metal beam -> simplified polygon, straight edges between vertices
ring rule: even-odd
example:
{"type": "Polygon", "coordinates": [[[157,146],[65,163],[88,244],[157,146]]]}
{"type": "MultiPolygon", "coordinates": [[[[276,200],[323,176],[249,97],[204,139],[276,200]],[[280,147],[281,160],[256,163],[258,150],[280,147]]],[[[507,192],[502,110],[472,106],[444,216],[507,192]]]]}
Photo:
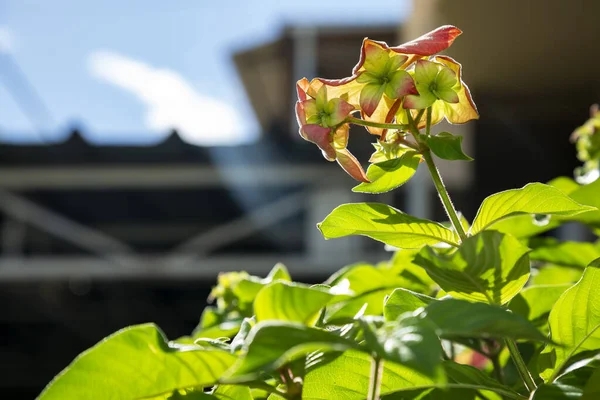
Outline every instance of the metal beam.
{"type": "MultiPolygon", "coordinates": [[[[300,279],[327,275],[356,260],[341,253],[335,262],[322,262],[313,260],[303,256],[289,256],[271,255],[216,256],[196,261],[192,263],[182,262],[167,263],[165,257],[159,255],[140,257],[143,268],[123,268],[109,261],[94,257],[51,257],[5,258],[0,259],[0,282],[39,281],[73,279],[123,280],[130,279],[205,279],[214,280],[219,273],[223,272],[243,270],[255,275],[266,275],[277,262],[284,262],[295,279],[300,279]]],[[[376,262],[391,258],[390,253],[381,252],[372,253],[361,253],[360,260],[367,262],[376,262]]]]}
{"type": "Polygon", "coordinates": [[[187,240],[179,246],[172,252],[172,256],[167,258],[167,263],[172,264],[182,263],[187,264],[193,263],[197,259],[208,254],[218,248],[237,241],[271,225],[285,218],[299,213],[305,206],[305,202],[307,195],[303,190],[286,196],[264,206],[250,212],[239,218],[200,234],[187,240]]]}
{"type": "Polygon", "coordinates": [[[14,190],[32,190],[36,189],[55,190],[90,189],[142,189],[153,188],[160,189],[202,187],[225,187],[229,185],[250,186],[287,186],[303,184],[320,184],[335,182],[348,182],[343,171],[326,163],[322,163],[318,166],[301,166],[277,165],[251,166],[247,165],[219,167],[211,166],[185,165],[178,166],[166,165],[130,166],[95,166],[33,167],[20,167],[0,168],[0,188],[14,190]]]}
{"type": "Polygon", "coordinates": [[[19,219],[56,236],[109,260],[122,267],[135,267],[139,266],[135,253],[129,246],[103,233],[85,226],[44,208],[25,198],[0,189],[0,209],[10,216],[19,219]]]}

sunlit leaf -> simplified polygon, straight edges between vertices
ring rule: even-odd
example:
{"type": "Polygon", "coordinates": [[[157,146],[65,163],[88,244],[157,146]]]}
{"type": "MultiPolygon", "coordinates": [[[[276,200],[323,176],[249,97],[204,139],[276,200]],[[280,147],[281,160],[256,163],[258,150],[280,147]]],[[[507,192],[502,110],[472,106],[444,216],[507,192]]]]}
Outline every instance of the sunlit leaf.
{"type": "Polygon", "coordinates": [[[484,231],[477,235],[466,239],[455,252],[447,254],[436,252],[432,247],[427,247],[420,251],[414,262],[426,269],[431,278],[443,289],[454,297],[475,301],[481,301],[500,305],[506,303],[516,295],[527,282],[530,272],[529,260],[527,256],[528,248],[523,245],[514,237],[494,231],[484,231]]]}
{"type": "Polygon", "coordinates": [[[543,265],[545,266],[533,271],[531,283],[533,285],[548,285],[573,284],[579,280],[583,272],[581,269],[554,265],[543,265]]]}
{"type": "MultiPolygon", "coordinates": [[[[329,400],[333,399],[356,400],[364,400],[367,396],[369,384],[371,365],[371,357],[367,354],[355,351],[347,351],[332,362],[310,372],[305,377],[302,396],[303,400],[329,400]]],[[[433,380],[405,366],[389,362],[384,362],[381,390],[381,395],[400,390],[412,390],[416,388],[427,388],[435,384],[433,380]]]]}
{"type": "Polygon", "coordinates": [[[219,385],[213,393],[213,396],[220,400],[253,400],[251,393],[250,388],[246,386],[230,385],[219,385]]]}
{"type": "Polygon", "coordinates": [[[545,381],[552,382],[567,365],[571,357],[588,350],[600,350],[600,289],[600,260],[596,260],[587,267],[578,283],[566,291],[555,304],[550,314],[549,321],[551,336],[552,340],[561,346],[548,345],[540,356],[540,374],[545,381]]]}
{"type": "Polygon", "coordinates": [[[378,328],[364,320],[359,320],[362,326],[365,340],[364,345],[373,354],[384,360],[394,362],[411,368],[416,371],[440,381],[444,379],[440,366],[442,358],[442,348],[441,343],[435,331],[435,327],[430,320],[406,314],[391,323],[387,323],[378,328]]]}
{"type": "Polygon", "coordinates": [[[463,136],[455,136],[448,132],[442,132],[434,136],[428,136],[426,140],[429,147],[433,153],[441,159],[450,160],[460,160],[471,161],[473,159],[464,153],[462,149],[462,144],[463,136]]]}
{"type": "Polygon", "coordinates": [[[592,211],[577,215],[569,218],[596,227],[600,227],[600,196],[598,195],[600,192],[600,179],[599,179],[589,184],[580,186],[579,188],[571,192],[569,195],[572,199],[582,204],[594,207],[592,211]]]}
{"type": "Polygon", "coordinates": [[[215,383],[237,358],[228,352],[217,350],[203,350],[196,346],[174,346],[167,343],[164,334],[154,324],[145,324],[126,328],[113,334],[79,356],[48,385],[40,396],[40,400],[89,399],[136,399],[170,393],[175,390],[199,386],[209,386],[215,383]]]}
{"type": "Polygon", "coordinates": [[[384,316],[387,321],[393,321],[397,320],[399,316],[407,312],[412,312],[427,305],[436,300],[433,298],[425,295],[401,288],[399,288],[394,290],[385,302],[384,311],[384,316]]]}
{"type": "Polygon", "coordinates": [[[338,302],[327,307],[325,322],[331,322],[339,319],[350,318],[354,316],[361,310],[364,315],[382,315],[385,297],[398,287],[406,287],[418,290],[424,286],[417,281],[413,280],[409,277],[398,274],[396,270],[378,268],[368,264],[357,264],[345,268],[328,280],[327,283],[333,285],[344,285],[354,294],[346,300],[338,302]]]}
{"type": "Polygon", "coordinates": [[[550,312],[557,299],[572,285],[568,283],[553,285],[536,285],[530,286],[521,291],[518,295],[514,297],[510,303],[510,308],[514,313],[522,316],[533,322],[546,323],[545,319],[550,312]]]}
{"type": "Polygon", "coordinates": [[[424,245],[444,242],[456,246],[458,242],[458,237],[453,231],[444,227],[440,224],[432,221],[416,218],[384,204],[374,203],[355,203],[341,205],[332,211],[318,227],[326,239],[337,238],[352,235],[363,235],[393,246],[401,248],[418,248],[424,245]]]}
{"type": "Polygon", "coordinates": [[[534,249],[530,254],[530,259],[538,261],[583,269],[592,261],[600,257],[600,245],[597,243],[594,244],[585,242],[558,241],[552,238],[536,238],[529,241],[529,246],[534,249]]]}
{"type": "Polygon", "coordinates": [[[257,324],[247,337],[244,347],[244,355],[231,369],[225,379],[226,382],[245,381],[258,377],[262,372],[275,370],[280,366],[315,351],[329,352],[360,348],[357,343],[331,332],[294,323],[279,321],[265,321],[257,324]]]}
{"type": "Polygon", "coordinates": [[[415,173],[421,159],[420,155],[413,151],[404,153],[401,157],[370,165],[366,173],[371,183],[362,183],[351,189],[355,192],[368,193],[383,193],[394,189],[406,183],[415,173]]]}
{"type": "Polygon", "coordinates": [[[270,284],[262,289],[256,296],[254,303],[254,309],[257,321],[273,320],[277,320],[297,322],[311,325],[315,323],[319,313],[331,300],[335,296],[326,290],[321,288],[311,287],[295,283],[291,283],[279,281],[270,284]]]}
{"type": "Polygon", "coordinates": [[[454,299],[435,300],[425,307],[423,315],[435,324],[437,333],[441,337],[449,339],[464,337],[469,338],[494,338],[501,339],[505,338],[537,340],[542,342],[547,340],[535,327],[522,316],[512,313],[506,309],[498,306],[484,303],[472,303],[464,300],[454,299]]]}
{"type": "Polygon", "coordinates": [[[475,234],[483,230],[495,222],[507,217],[522,214],[545,214],[569,216],[574,215],[588,211],[594,210],[596,208],[580,204],[566,195],[560,190],[551,186],[539,183],[530,183],[522,188],[509,190],[497,193],[486,198],[481,205],[471,228],[471,234],[475,234]]]}
{"type": "Polygon", "coordinates": [[[561,375],[553,383],[544,383],[535,390],[531,398],[533,400],[569,400],[573,399],[590,400],[596,400],[600,394],[600,386],[597,379],[600,375],[598,371],[599,364],[597,359],[588,359],[577,363],[571,367],[561,375]]]}

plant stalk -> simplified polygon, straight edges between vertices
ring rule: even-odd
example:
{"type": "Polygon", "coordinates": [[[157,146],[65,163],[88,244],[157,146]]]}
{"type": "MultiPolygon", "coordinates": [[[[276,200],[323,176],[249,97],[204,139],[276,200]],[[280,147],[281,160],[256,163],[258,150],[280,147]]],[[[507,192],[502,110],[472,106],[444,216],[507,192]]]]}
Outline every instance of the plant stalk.
{"type": "Polygon", "coordinates": [[[371,370],[371,374],[368,397],[367,400],[380,400],[380,391],[383,372],[383,360],[376,356],[372,358],[371,370]]]}
{"type": "Polygon", "coordinates": [[[516,343],[513,339],[506,339],[505,342],[510,353],[512,359],[525,385],[529,392],[533,392],[537,387],[530,372],[529,371],[518,349],[516,343]]]}
{"type": "Polygon", "coordinates": [[[348,117],[345,121],[346,122],[357,125],[372,127],[386,129],[406,130],[408,127],[408,125],[401,124],[385,123],[380,123],[371,121],[367,121],[362,119],[352,117],[348,117]]]}
{"type": "Polygon", "coordinates": [[[496,355],[490,356],[490,359],[492,363],[495,376],[499,383],[504,384],[504,376],[503,372],[499,359],[498,354],[494,354],[496,355]]]}
{"type": "Polygon", "coordinates": [[[462,225],[443,182],[438,170],[431,155],[431,151],[429,149],[422,151],[423,158],[424,158],[439,196],[446,212],[455,230],[458,234],[462,242],[467,239],[467,235],[462,225]]]}
{"type": "MultiPolygon", "coordinates": [[[[467,235],[462,225],[443,182],[441,177],[432,157],[431,152],[427,146],[423,146],[421,153],[426,162],[436,189],[446,212],[455,230],[463,242],[467,238],[467,235]]],[[[425,110],[421,110],[415,119],[413,119],[410,113],[407,113],[409,123],[408,125],[411,132],[419,144],[423,144],[422,134],[419,131],[418,124],[425,110]]],[[[426,118],[426,133],[429,134],[431,122],[431,108],[428,108],[426,118]]]]}
{"type": "Polygon", "coordinates": [[[430,107],[428,107],[426,113],[426,135],[429,136],[430,134],[431,123],[432,117],[432,108],[430,107]]]}

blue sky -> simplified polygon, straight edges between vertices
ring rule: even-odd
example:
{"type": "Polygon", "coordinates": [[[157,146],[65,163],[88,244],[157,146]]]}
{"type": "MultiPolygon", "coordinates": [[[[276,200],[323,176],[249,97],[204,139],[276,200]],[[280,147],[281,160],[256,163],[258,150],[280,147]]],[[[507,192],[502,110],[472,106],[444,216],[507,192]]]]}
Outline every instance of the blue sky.
{"type": "Polygon", "coordinates": [[[0,141],[19,143],[62,140],[69,127],[81,126],[92,143],[155,143],[165,136],[169,126],[176,125],[183,131],[185,140],[198,144],[235,143],[254,140],[259,131],[235,71],[231,56],[234,51],[266,42],[277,37],[285,24],[326,25],[398,23],[408,14],[409,1],[384,0],[364,6],[360,0],[306,0],[299,2],[281,0],[247,1],[239,0],[183,0],[177,1],[105,0],[96,2],[69,0],[40,1],[20,0],[0,0],[0,52],[14,60],[32,85],[49,111],[50,119],[38,118],[43,136],[17,105],[7,87],[8,66],[0,61],[0,141]],[[219,122],[210,116],[227,115],[219,122]]]}

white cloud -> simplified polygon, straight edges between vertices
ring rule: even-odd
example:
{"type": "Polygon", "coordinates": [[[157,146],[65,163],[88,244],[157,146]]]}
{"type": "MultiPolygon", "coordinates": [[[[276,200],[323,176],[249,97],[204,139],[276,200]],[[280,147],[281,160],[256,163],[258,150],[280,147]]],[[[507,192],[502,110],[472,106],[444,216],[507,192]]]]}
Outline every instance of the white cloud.
{"type": "Polygon", "coordinates": [[[8,27],[0,25],[0,53],[9,53],[13,51],[15,42],[14,40],[14,36],[12,32],[8,27]]]}
{"type": "Polygon", "coordinates": [[[255,139],[255,135],[242,129],[244,125],[237,110],[225,102],[200,94],[179,74],[172,70],[156,68],[140,61],[110,51],[99,51],[91,54],[88,61],[91,73],[96,77],[130,92],[147,106],[145,121],[147,127],[153,130],[165,131],[174,128],[178,130],[182,138],[188,142],[199,145],[232,145],[249,142],[255,139]]]}

